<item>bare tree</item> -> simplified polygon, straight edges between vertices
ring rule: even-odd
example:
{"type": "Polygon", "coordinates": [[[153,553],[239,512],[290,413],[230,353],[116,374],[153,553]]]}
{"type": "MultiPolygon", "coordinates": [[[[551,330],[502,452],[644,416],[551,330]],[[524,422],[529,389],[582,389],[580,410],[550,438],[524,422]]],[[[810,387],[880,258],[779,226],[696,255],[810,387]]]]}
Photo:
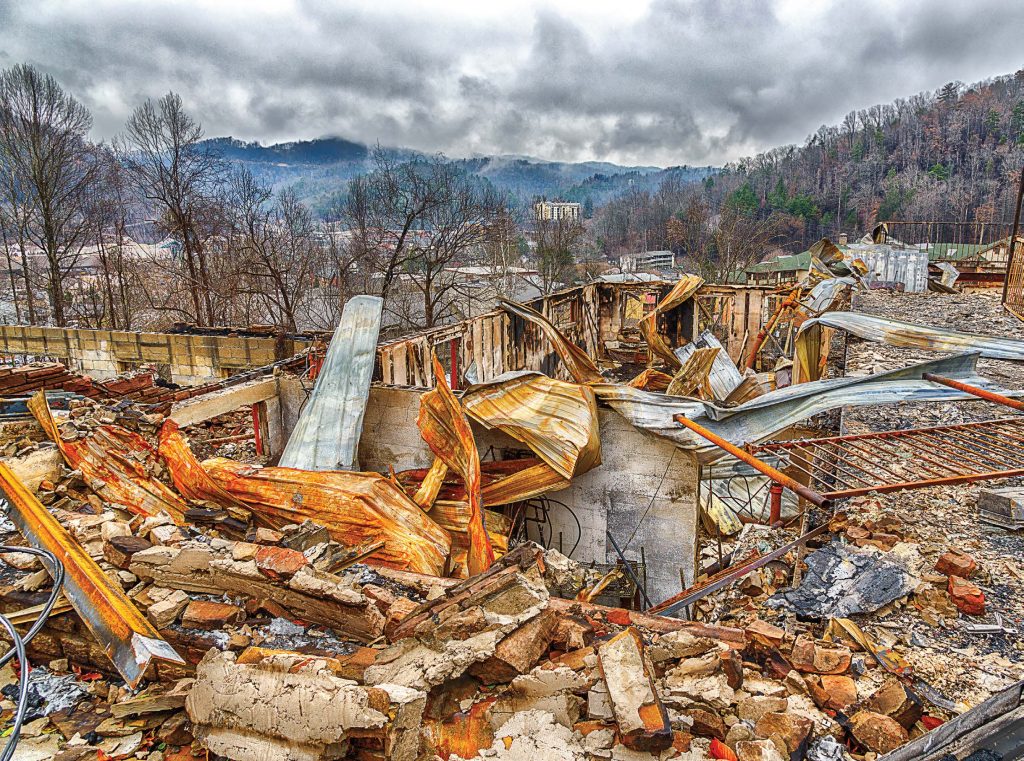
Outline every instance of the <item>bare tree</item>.
{"type": "Polygon", "coordinates": [[[141,196],[147,200],[158,215],[157,224],[180,244],[184,272],[178,273],[186,282],[192,312],[168,299],[156,307],[184,312],[199,325],[211,325],[217,322],[213,294],[214,282],[206,247],[217,211],[216,196],[217,186],[226,168],[218,155],[202,142],[203,132],[201,125],[185,112],[180,96],[171,92],[155,103],[150,99],[135,109],[128,121],[120,144],[123,164],[141,196]]]}
{"type": "Polygon", "coordinates": [[[710,282],[717,283],[729,282],[729,278],[758,262],[778,235],[778,220],[774,217],[760,219],[727,202],[717,216],[711,216],[704,200],[696,197],[688,203],[686,210],[669,221],[667,233],[671,244],[681,250],[686,259],[687,266],[710,282]]]}
{"type": "MultiPolygon", "coordinates": [[[[66,325],[65,280],[77,263],[89,229],[82,207],[84,197],[97,170],[85,137],[93,121],[87,108],[64,91],[54,78],[28,65],[19,64],[0,72],[0,160],[10,196],[25,198],[24,215],[15,214],[25,235],[20,237],[25,275],[30,279],[23,242],[27,237],[46,257],[46,281],[52,317],[58,326],[66,325]]],[[[31,282],[26,289],[31,293],[31,282]]]]}
{"type": "Polygon", "coordinates": [[[536,220],[536,245],[533,256],[539,274],[541,289],[544,295],[551,293],[571,280],[575,274],[576,264],[576,255],[585,235],[585,229],[578,220],[566,218],[536,220]]]}
{"type": "Polygon", "coordinates": [[[232,216],[231,238],[240,255],[240,272],[246,285],[263,305],[274,324],[295,332],[306,303],[324,268],[326,249],[310,210],[299,201],[293,189],[282,190],[274,203],[272,191],[258,182],[248,170],[243,169],[232,174],[229,185],[229,212],[232,216]]]}
{"type": "Polygon", "coordinates": [[[430,327],[451,317],[456,276],[448,270],[452,265],[482,259],[482,247],[492,233],[492,225],[505,213],[504,199],[489,185],[477,183],[463,171],[440,156],[399,162],[378,147],[373,156],[374,168],[369,174],[354,179],[350,185],[344,217],[351,234],[351,245],[357,261],[372,273],[373,289],[385,299],[385,308],[400,320],[413,327],[430,327]],[[408,286],[402,294],[393,292],[400,277],[408,286]]]}

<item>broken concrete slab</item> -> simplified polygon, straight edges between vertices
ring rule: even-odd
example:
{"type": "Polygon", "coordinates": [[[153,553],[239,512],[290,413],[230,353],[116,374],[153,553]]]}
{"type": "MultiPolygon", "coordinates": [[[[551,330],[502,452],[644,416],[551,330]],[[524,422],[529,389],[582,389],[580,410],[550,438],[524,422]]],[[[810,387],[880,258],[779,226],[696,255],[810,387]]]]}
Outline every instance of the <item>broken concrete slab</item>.
{"type": "Polygon", "coordinates": [[[663,750],[672,744],[672,734],[666,710],[657,694],[651,667],[645,656],[642,636],[631,626],[597,648],[598,661],[616,720],[619,726],[619,735],[624,745],[636,750],[663,750]]]}

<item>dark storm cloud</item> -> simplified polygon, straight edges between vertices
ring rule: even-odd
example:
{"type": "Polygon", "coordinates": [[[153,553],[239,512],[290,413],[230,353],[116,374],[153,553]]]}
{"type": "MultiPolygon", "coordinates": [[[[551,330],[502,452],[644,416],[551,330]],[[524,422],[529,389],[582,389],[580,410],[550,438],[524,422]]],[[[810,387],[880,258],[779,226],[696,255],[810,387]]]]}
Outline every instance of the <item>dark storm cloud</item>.
{"type": "Polygon", "coordinates": [[[1019,69],[1018,37],[1024,25],[1024,4],[999,0],[803,3],[772,4],[761,0],[656,0],[642,13],[625,15],[609,4],[610,19],[579,9],[557,13],[537,4],[481,16],[443,4],[332,5],[304,0],[292,4],[228,2],[131,3],[126,0],[100,0],[90,3],[0,2],[0,65],[28,60],[53,74],[94,111],[97,136],[112,137],[138,102],[174,89],[212,133],[270,141],[331,135],[462,155],[474,153],[516,153],[566,159],[596,158],[639,163],[719,163],[782,143],[799,142],[821,124],[839,121],[846,111],[935,88],[952,79],[971,81],[1019,69]]]}

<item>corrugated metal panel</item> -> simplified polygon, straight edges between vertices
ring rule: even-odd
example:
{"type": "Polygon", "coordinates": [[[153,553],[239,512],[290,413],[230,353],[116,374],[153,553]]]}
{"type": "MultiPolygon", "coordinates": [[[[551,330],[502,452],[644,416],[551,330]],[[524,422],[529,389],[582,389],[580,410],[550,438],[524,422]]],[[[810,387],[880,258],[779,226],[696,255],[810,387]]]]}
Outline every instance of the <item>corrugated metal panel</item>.
{"type": "Polygon", "coordinates": [[[481,573],[491,566],[495,559],[494,551],[483,525],[483,507],[479,453],[468,421],[462,408],[445,381],[443,369],[435,355],[432,359],[437,387],[421,397],[417,424],[424,440],[436,456],[462,477],[465,483],[468,503],[467,532],[469,543],[467,563],[470,576],[481,573]]]}
{"type": "Polygon", "coordinates": [[[733,408],[642,391],[620,384],[592,384],[598,399],[617,411],[639,428],[672,441],[681,447],[717,457],[722,451],[673,421],[673,415],[681,414],[735,444],[758,442],[813,415],[843,406],[860,406],[908,402],[973,400],[977,397],[923,380],[923,373],[942,375],[1009,396],[1024,396],[1024,392],[1007,390],[976,374],[977,353],[941,359],[870,376],[824,380],[787,387],[764,395],[733,408]]]}
{"type": "Polygon", "coordinates": [[[685,364],[693,353],[700,348],[716,348],[720,349],[714,360],[709,377],[709,383],[715,398],[719,400],[725,400],[734,389],[743,381],[743,377],[717,337],[709,330],[705,330],[695,341],[678,348],[673,351],[681,364],[685,364]]]}
{"type": "Polygon", "coordinates": [[[957,353],[968,351],[975,351],[985,358],[1024,361],[1024,341],[1002,337],[953,331],[864,314],[851,312],[832,312],[803,322],[797,341],[807,340],[807,330],[817,324],[833,328],[841,329],[866,340],[898,347],[957,353]]]}
{"type": "Polygon", "coordinates": [[[383,304],[379,297],[360,295],[346,302],[341,320],[332,340],[312,393],[280,458],[279,466],[310,470],[351,470],[357,468],[358,443],[372,377],[383,304]]]}

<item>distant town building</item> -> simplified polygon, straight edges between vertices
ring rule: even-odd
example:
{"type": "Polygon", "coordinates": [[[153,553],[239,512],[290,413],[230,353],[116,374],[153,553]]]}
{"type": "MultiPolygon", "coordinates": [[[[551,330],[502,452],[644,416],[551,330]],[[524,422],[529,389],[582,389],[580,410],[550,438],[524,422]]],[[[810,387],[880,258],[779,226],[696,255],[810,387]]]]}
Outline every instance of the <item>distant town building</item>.
{"type": "Polygon", "coordinates": [[[579,221],[582,217],[582,204],[573,202],[563,202],[541,201],[534,204],[534,208],[535,216],[538,221],[549,221],[568,220],[579,221]]]}
{"type": "Polygon", "coordinates": [[[660,250],[624,255],[620,257],[620,267],[622,272],[630,272],[671,269],[675,267],[676,263],[674,251],[660,250]]]}

